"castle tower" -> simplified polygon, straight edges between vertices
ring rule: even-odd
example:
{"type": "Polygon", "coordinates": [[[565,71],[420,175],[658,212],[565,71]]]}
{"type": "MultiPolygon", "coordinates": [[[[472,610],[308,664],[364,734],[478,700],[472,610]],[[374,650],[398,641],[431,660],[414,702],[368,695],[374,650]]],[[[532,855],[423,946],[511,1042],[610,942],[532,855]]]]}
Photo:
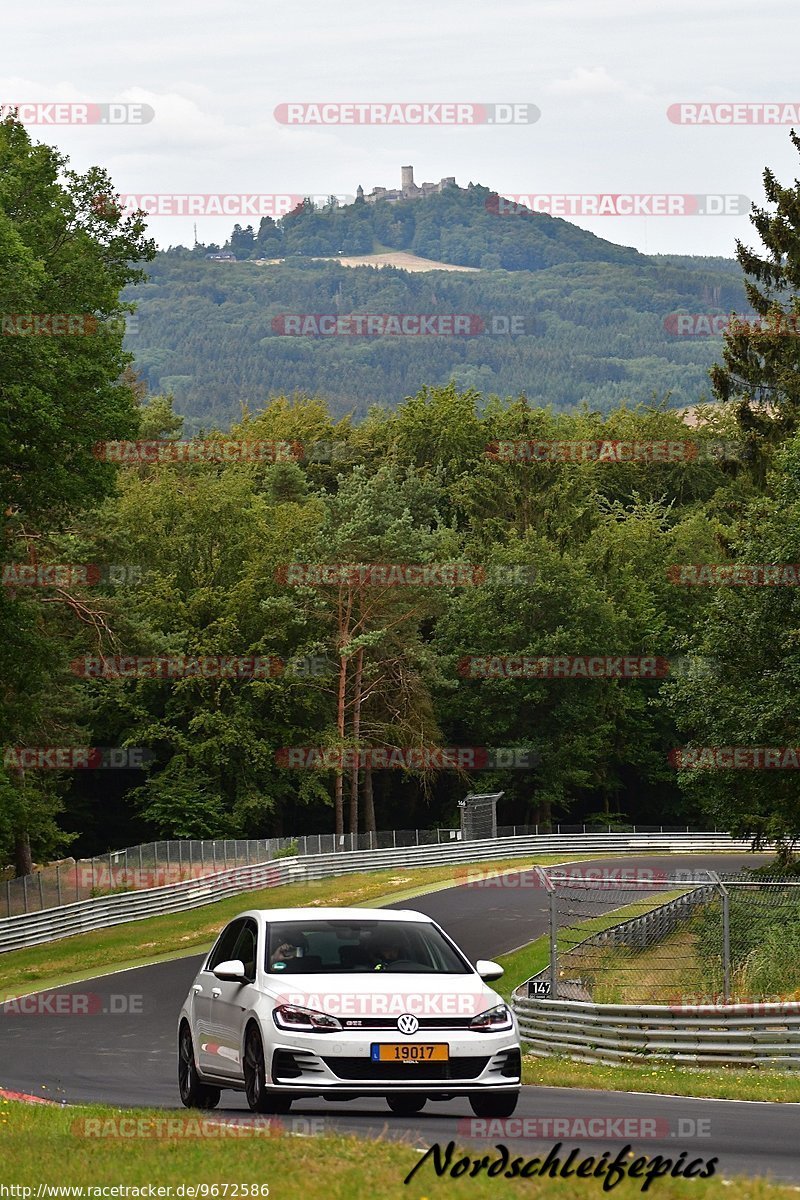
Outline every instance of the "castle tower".
{"type": "Polygon", "coordinates": [[[413,177],[413,166],[401,166],[401,189],[403,193],[410,191],[416,190],[413,177]]]}

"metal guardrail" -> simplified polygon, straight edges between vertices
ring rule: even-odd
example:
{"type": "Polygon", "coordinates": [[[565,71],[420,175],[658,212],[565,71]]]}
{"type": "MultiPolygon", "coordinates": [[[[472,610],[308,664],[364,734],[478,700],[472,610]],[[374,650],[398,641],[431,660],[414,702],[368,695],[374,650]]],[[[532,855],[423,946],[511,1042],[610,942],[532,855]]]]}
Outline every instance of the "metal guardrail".
{"type": "MultiPolygon", "coordinates": [[[[118,891],[150,889],[238,867],[266,862],[281,857],[339,853],[360,850],[391,849],[440,844],[465,839],[461,828],[401,829],[338,835],[332,833],[251,839],[173,839],[139,844],[86,859],[71,859],[44,865],[28,875],[13,877],[6,872],[0,880],[0,919],[69,904],[118,891]]],[[[506,837],[545,833],[553,834],[600,833],[690,833],[689,827],[638,825],[609,827],[559,824],[541,830],[538,824],[500,826],[493,836],[506,837]]]]}
{"type": "Polygon", "coordinates": [[[753,1004],[674,1006],[595,1004],[571,1000],[528,999],[515,993],[513,1002],[526,1052],[538,1057],[565,1055],[575,1060],[611,1064],[633,1061],[666,1060],[696,1065],[709,1065],[800,1068],[800,1001],[753,1004]]]}
{"type": "Polygon", "coordinates": [[[206,905],[230,896],[295,881],[310,880],[356,872],[435,865],[456,865],[544,854],[618,854],[665,851],[704,852],[747,850],[750,844],[720,833],[668,834],[607,833],[603,834],[531,835],[475,841],[454,840],[448,844],[285,858],[217,872],[165,886],[104,896],[41,911],[0,919],[0,953],[114,925],[206,905]]]}

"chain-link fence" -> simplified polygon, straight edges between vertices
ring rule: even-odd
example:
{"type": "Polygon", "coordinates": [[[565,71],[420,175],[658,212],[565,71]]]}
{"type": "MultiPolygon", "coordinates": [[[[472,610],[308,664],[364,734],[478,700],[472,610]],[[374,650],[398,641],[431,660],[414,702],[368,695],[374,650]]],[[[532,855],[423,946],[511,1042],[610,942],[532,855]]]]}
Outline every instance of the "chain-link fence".
{"type": "MultiPolygon", "coordinates": [[[[173,840],[148,843],[86,859],[69,859],[42,867],[29,876],[13,877],[10,869],[0,876],[0,916],[12,916],[122,891],[162,886],[232,867],[269,861],[278,856],[325,854],[358,850],[388,849],[441,844],[461,839],[461,830],[446,828],[427,830],[395,830],[339,835],[333,833],[262,839],[173,840]]],[[[549,833],[564,834],[619,832],[619,826],[534,824],[497,827],[497,838],[549,833]]],[[[690,833],[689,827],[647,826],[626,826],[625,832],[652,833],[690,833]]]]}
{"type": "Polygon", "coordinates": [[[800,878],[747,873],[718,875],[710,871],[667,871],[635,868],[604,871],[589,865],[542,871],[548,894],[550,960],[548,968],[530,981],[529,994],[604,1004],[667,1004],[684,1008],[695,1004],[740,1003],[800,1000],[800,878]]]}
{"type": "Polygon", "coordinates": [[[144,844],[86,859],[69,859],[42,867],[30,875],[0,879],[0,916],[13,916],[42,910],[117,892],[159,887],[239,866],[245,866],[291,855],[327,854],[341,851],[400,848],[418,845],[437,845],[461,838],[460,829],[386,831],[354,835],[319,834],[292,838],[205,840],[170,840],[144,844]]]}
{"type": "Polygon", "coordinates": [[[667,871],[637,868],[603,869],[587,865],[543,871],[549,904],[550,965],[529,984],[529,994],[606,1004],[667,1004],[672,1006],[800,1000],[800,880],[796,877],[763,877],[754,873],[720,875],[706,871],[667,871]]]}

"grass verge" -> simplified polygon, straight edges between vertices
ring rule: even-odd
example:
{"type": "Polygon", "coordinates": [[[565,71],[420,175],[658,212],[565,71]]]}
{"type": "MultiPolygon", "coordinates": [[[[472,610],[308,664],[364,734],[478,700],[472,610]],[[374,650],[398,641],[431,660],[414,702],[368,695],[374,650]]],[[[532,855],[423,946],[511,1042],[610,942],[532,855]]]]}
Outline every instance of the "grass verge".
{"type": "MultiPolygon", "coordinates": [[[[172,1189],[172,1195],[203,1195],[189,1189],[206,1186],[205,1197],[263,1197],[268,1193],[272,1200],[301,1196],[306,1200],[349,1200],[366,1195],[381,1200],[406,1197],[410,1200],[448,1200],[452,1197],[485,1198],[516,1194],[537,1198],[555,1195],[561,1200],[603,1196],[601,1180],[533,1178],[500,1181],[485,1174],[437,1177],[429,1157],[405,1187],[403,1180],[420,1160],[419,1145],[427,1149],[429,1142],[389,1142],[323,1133],[302,1141],[288,1133],[270,1130],[269,1136],[191,1136],[85,1136],[86,1120],[98,1119],[102,1130],[118,1117],[154,1123],[165,1120],[163,1112],[120,1111],[101,1107],[50,1108],[0,1101],[0,1135],[3,1147],[3,1183],[31,1188],[29,1195],[36,1198],[38,1185],[97,1187],[120,1185],[147,1190],[149,1184],[172,1189]]],[[[652,1193],[664,1200],[693,1196],[693,1200],[729,1200],[731,1193],[718,1175],[708,1180],[657,1179],[652,1193]]],[[[795,1200],[796,1188],[772,1185],[762,1180],[735,1180],[733,1194],[740,1200],[795,1200]]],[[[612,1190],[619,1200],[641,1196],[645,1179],[625,1180],[612,1190]]],[[[491,1147],[467,1152],[475,1160],[486,1154],[491,1164],[499,1153],[491,1147]]],[[[595,1144],[581,1151],[580,1157],[599,1153],[595,1144]]],[[[183,1120],[199,1122],[202,1114],[186,1114],[183,1120]]],[[[286,1117],[283,1128],[290,1129],[292,1118],[286,1117]]],[[[456,1151],[451,1162],[456,1163],[461,1155],[456,1151]]]]}
{"type": "Polygon", "coordinates": [[[800,1103],[800,1072],[752,1068],[695,1068],[656,1062],[607,1065],[577,1061],[561,1056],[542,1058],[527,1056],[523,1058],[523,1082],[532,1085],[632,1092],[658,1093],[685,1097],[761,1101],[785,1103],[800,1103]]]}

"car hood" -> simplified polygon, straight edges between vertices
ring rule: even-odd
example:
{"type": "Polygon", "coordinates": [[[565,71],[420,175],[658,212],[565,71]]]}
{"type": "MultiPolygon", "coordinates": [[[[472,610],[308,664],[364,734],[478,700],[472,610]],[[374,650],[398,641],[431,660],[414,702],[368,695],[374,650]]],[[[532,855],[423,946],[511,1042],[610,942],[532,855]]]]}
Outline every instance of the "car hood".
{"type": "Polygon", "coordinates": [[[277,980],[272,976],[263,990],[275,1004],[293,1004],[345,1018],[371,1017],[375,1018],[394,1017],[407,1013],[427,1018],[472,1017],[502,1002],[501,998],[476,975],[416,974],[385,971],[381,972],[330,974],[293,974],[277,980]]]}

